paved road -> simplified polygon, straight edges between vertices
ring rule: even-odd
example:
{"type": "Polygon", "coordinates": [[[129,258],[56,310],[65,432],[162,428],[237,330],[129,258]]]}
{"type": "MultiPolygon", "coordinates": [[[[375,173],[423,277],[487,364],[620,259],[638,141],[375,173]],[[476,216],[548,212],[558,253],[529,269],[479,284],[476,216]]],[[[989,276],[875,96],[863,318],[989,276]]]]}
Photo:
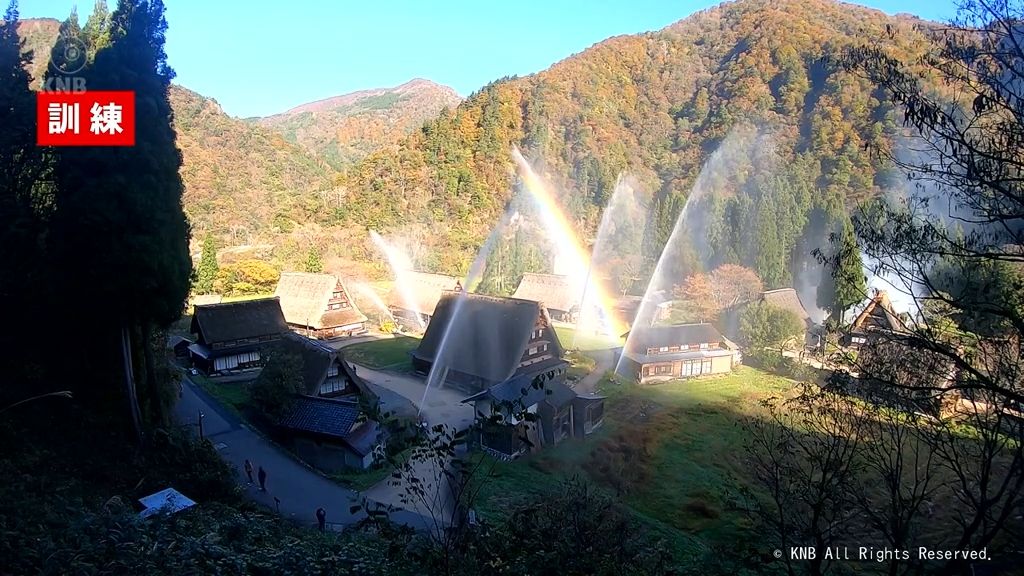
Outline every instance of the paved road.
{"type": "Polygon", "coordinates": [[[620,349],[602,350],[584,352],[596,360],[595,368],[588,374],[578,381],[574,389],[580,395],[594,394],[598,383],[607,372],[615,369],[615,362],[620,350],[620,349]]]}
{"type": "Polygon", "coordinates": [[[426,388],[424,379],[413,375],[372,369],[355,363],[358,374],[373,385],[386,389],[410,402],[429,425],[433,426],[442,423],[460,430],[468,429],[472,424],[475,416],[472,406],[460,403],[467,395],[450,389],[433,387],[425,394],[426,388]]]}
{"type": "MultiPolygon", "coordinates": [[[[352,515],[349,511],[350,505],[360,502],[361,498],[357,492],[344,488],[301,463],[271,442],[242,423],[183,375],[183,394],[174,411],[179,423],[198,431],[199,412],[203,413],[202,424],[204,436],[211,441],[225,461],[234,468],[239,483],[246,491],[247,497],[274,510],[278,509],[275,497],[279,499],[279,510],[282,516],[306,525],[315,526],[315,510],[321,506],[328,512],[327,520],[333,523],[350,524],[361,518],[362,514],[352,515]],[[256,469],[262,465],[267,473],[266,493],[247,483],[243,467],[245,458],[250,459],[256,469]]],[[[418,527],[429,526],[421,516],[407,512],[400,512],[392,516],[395,521],[418,527]]]]}

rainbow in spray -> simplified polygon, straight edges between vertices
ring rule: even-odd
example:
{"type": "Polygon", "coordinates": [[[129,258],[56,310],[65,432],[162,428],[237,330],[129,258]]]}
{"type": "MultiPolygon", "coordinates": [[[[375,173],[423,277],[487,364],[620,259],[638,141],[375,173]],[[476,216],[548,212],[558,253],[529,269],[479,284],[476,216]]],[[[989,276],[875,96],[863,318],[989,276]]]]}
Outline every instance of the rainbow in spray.
{"type": "MultiPolygon", "coordinates": [[[[551,190],[543,181],[517,148],[513,148],[512,154],[525,188],[538,207],[543,225],[555,246],[561,263],[567,268],[567,275],[574,284],[574,290],[587,304],[594,303],[599,310],[606,329],[613,330],[612,334],[617,337],[628,329],[628,324],[616,313],[615,300],[600,280],[591,270],[591,257],[589,252],[583,245],[574,231],[574,227],[551,190]]],[[[581,310],[581,314],[586,315],[585,310],[581,310]]]]}

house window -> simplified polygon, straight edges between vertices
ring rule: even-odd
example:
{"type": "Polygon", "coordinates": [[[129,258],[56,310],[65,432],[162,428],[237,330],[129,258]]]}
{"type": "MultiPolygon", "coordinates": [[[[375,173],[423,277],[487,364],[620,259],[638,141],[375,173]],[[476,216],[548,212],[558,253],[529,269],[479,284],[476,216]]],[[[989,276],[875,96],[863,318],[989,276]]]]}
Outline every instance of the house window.
{"type": "Polygon", "coordinates": [[[528,350],[528,355],[533,355],[537,353],[538,352],[538,348],[536,347],[530,347],[528,350]]]}
{"type": "Polygon", "coordinates": [[[689,349],[689,345],[687,344],[684,344],[680,345],[680,350],[682,351],[686,351],[689,349]]]}
{"type": "Polygon", "coordinates": [[[701,350],[705,350],[709,348],[709,344],[707,343],[702,343],[701,342],[700,347],[701,350]]]}
{"type": "Polygon", "coordinates": [[[861,344],[866,343],[866,338],[864,337],[860,337],[856,336],[852,338],[852,342],[856,344],[861,344]]]}
{"type": "Polygon", "coordinates": [[[706,374],[712,373],[712,362],[709,358],[702,361],[701,373],[706,374]]]}
{"type": "Polygon", "coordinates": [[[656,365],[654,370],[655,375],[663,375],[672,373],[672,364],[662,364],[660,365],[656,365]]]}
{"type": "Polygon", "coordinates": [[[670,349],[667,347],[660,347],[659,350],[659,352],[666,352],[670,349]]]}

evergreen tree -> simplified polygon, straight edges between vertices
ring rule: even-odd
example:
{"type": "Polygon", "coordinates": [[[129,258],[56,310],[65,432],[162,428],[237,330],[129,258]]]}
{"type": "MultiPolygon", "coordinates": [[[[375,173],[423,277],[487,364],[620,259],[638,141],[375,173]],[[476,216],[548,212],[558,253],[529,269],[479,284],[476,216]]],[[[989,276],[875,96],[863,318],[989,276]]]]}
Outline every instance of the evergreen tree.
{"type": "Polygon", "coordinates": [[[318,248],[314,246],[309,249],[305,263],[305,271],[311,273],[322,273],[324,269],[322,258],[318,248]]]}
{"type": "Polygon", "coordinates": [[[217,262],[216,247],[212,235],[207,234],[204,239],[200,261],[196,273],[196,280],[194,289],[196,294],[210,294],[213,290],[213,286],[219,271],[219,267],[217,262]]]}
{"type": "Polygon", "coordinates": [[[94,58],[96,53],[105,48],[110,44],[111,15],[105,0],[96,0],[93,11],[82,30],[83,39],[86,45],[88,57],[90,61],[94,58]]]}
{"type": "Polygon", "coordinates": [[[0,298],[8,315],[7,321],[20,329],[1,331],[0,346],[5,352],[4,357],[18,360],[12,368],[23,368],[27,363],[27,355],[33,350],[23,350],[23,343],[33,341],[23,332],[39,324],[44,283],[41,279],[42,265],[46,260],[40,250],[42,217],[40,206],[46,200],[38,197],[37,184],[47,165],[42,150],[35,146],[35,97],[29,87],[30,79],[25,67],[32,55],[23,51],[23,43],[17,34],[18,14],[17,2],[12,0],[0,25],[0,73],[4,79],[0,84],[0,164],[0,247],[0,298]]]}
{"type": "Polygon", "coordinates": [[[88,58],[87,47],[83,41],[83,37],[76,6],[59,27],[58,36],[50,53],[50,64],[47,76],[69,76],[76,75],[86,66],[88,58]]]}
{"type": "Polygon", "coordinates": [[[845,313],[850,307],[864,299],[867,293],[866,280],[855,231],[849,218],[845,218],[840,232],[831,236],[830,241],[835,247],[835,253],[827,260],[829,265],[824,267],[822,280],[818,288],[818,305],[830,312],[832,323],[840,324],[845,313]]]}
{"type": "MultiPolygon", "coordinates": [[[[83,73],[90,90],[134,90],[136,102],[136,145],[132,147],[67,149],[61,153],[57,168],[58,196],[51,244],[67,288],[95,305],[81,309],[82,316],[90,314],[87,308],[102,310],[103,317],[79,319],[103,332],[81,350],[98,370],[105,368],[108,379],[119,363],[127,399],[137,433],[141,421],[132,375],[131,336],[134,331],[148,344],[156,327],[165,326],[180,317],[189,288],[191,264],[188,248],[189,228],[182,207],[181,155],[177,148],[167,90],[175,73],[167,66],[164,46],[166,27],[163,3],[159,0],[122,0],[111,18],[110,45],[96,54],[95,60],[83,73]],[[117,302],[116,306],[97,305],[117,302]]],[[[145,376],[150,405],[160,419],[159,392],[152,363],[145,358],[135,360],[145,376]]]]}

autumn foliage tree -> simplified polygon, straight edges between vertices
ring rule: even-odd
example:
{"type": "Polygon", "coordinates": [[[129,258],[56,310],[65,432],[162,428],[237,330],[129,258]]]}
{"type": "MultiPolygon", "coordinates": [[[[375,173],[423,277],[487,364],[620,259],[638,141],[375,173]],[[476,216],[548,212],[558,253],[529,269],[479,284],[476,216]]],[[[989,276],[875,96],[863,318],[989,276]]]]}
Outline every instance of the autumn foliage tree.
{"type": "Polygon", "coordinates": [[[712,319],[723,310],[754,299],[761,293],[763,287],[760,279],[753,270],[738,265],[726,264],[715,269],[710,274],[700,273],[689,276],[677,290],[677,296],[691,301],[700,312],[702,320],[706,321],[712,319]]]}

